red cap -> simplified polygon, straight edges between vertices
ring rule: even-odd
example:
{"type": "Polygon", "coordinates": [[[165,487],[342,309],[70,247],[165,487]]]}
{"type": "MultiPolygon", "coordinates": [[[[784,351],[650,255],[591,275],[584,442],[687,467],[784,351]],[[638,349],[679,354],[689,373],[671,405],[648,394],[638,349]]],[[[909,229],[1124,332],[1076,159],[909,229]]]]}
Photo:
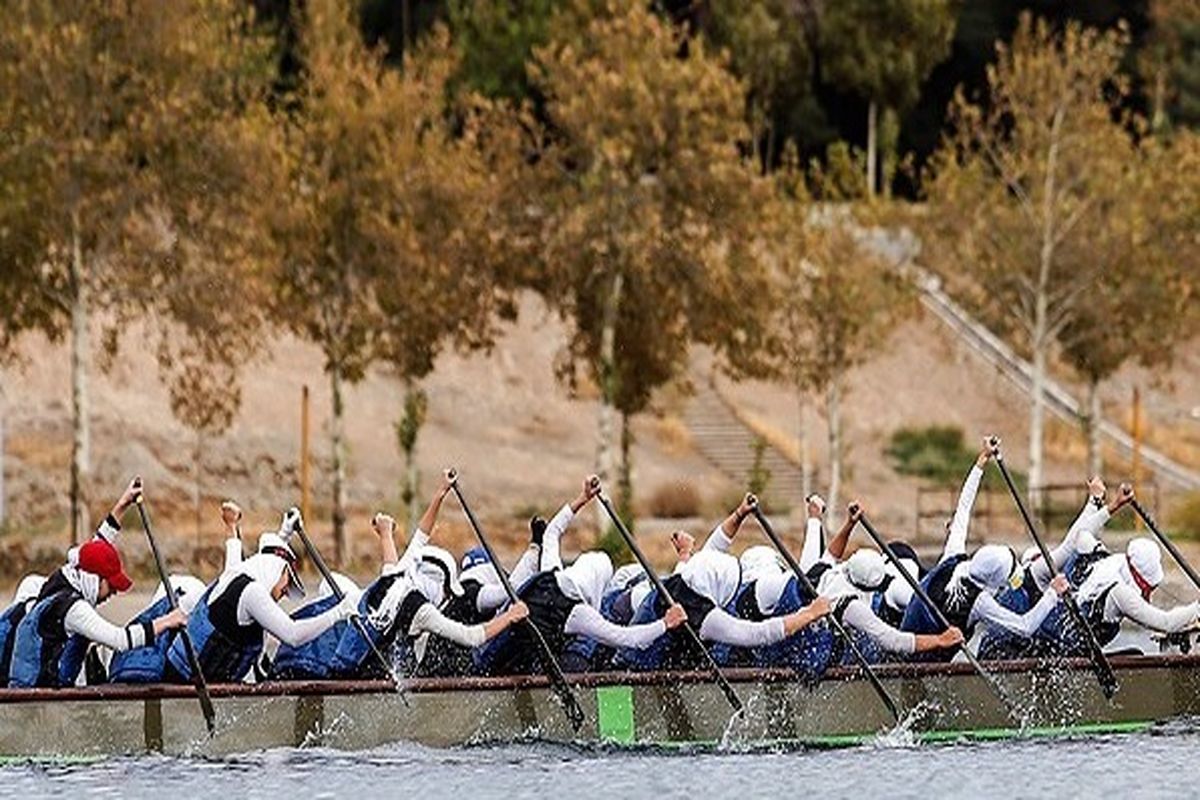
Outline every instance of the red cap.
{"type": "Polygon", "coordinates": [[[133,582],[124,571],[119,553],[113,545],[104,539],[96,538],[79,547],[78,564],[81,570],[94,574],[108,581],[113,590],[117,592],[124,592],[132,587],[133,582]]]}

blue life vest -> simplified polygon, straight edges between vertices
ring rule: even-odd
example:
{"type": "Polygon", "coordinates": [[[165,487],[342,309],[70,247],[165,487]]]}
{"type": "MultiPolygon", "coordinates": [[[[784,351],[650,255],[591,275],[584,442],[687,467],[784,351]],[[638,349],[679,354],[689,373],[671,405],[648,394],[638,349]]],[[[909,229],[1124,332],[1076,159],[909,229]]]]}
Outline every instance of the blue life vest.
{"type": "MultiPolygon", "coordinates": [[[[705,661],[704,656],[696,651],[695,643],[681,626],[665,633],[645,648],[621,648],[617,655],[622,664],[637,670],[675,669],[694,669],[704,667],[705,661]]],[[[705,618],[717,606],[712,601],[693,590],[680,575],[672,575],[663,580],[663,584],[675,602],[682,606],[693,629],[698,633],[705,618]]],[[[655,588],[642,602],[635,613],[631,624],[646,624],[662,618],[666,611],[667,601],[655,588]]]]}
{"type": "MultiPolygon", "coordinates": [[[[376,647],[387,659],[399,655],[404,671],[411,671],[416,667],[412,662],[408,631],[418,609],[429,601],[415,588],[403,598],[390,626],[385,630],[380,630],[370,623],[370,615],[377,610],[394,582],[402,577],[402,572],[378,578],[365,589],[357,605],[362,624],[361,628],[367,632],[376,647]],[[392,653],[399,640],[400,654],[392,653]]],[[[332,657],[332,672],[340,677],[361,678],[384,677],[386,673],[357,626],[344,623],[332,657]]]]}
{"type": "MultiPolygon", "coordinates": [[[[189,617],[187,628],[205,679],[214,683],[239,682],[246,676],[263,650],[263,629],[256,621],[244,626],[238,623],[237,608],[241,595],[254,579],[247,575],[238,575],[232,579],[222,594],[210,604],[209,599],[217,582],[207,588],[189,617]]],[[[175,637],[167,652],[167,658],[174,672],[185,681],[192,681],[191,669],[181,637],[175,637]]]]}
{"type": "MultiPolygon", "coordinates": [[[[292,646],[285,643],[280,644],[270,670],[270,678],[280,680],[298,680],[325,679],[334,677],[334,659],[341,636],[350,627],[348,622],[339,622],[314,639],[298,646],[292,646]]],[[[294,620],[301,620],[315,617],[337,606],[338,598],[333,594],[303,605],[291,615],[294,620]]]]}
{"type": "Polygon", "coordinates": [[[37,687],[55,688],[73,686],[82,667],[89,644],[88,639],[76,634],[66,634],[65,618],[70,608],[77,602],[86,602],[79,592],[68,586],[41,598],[17,626],[8,683],[10,687],[28,688],[37,687]]]}
{"type": "MultiPolygon", "coordinates": [[[[1033,639],[1021,636],[994,625],[989,625],[985,629],[980,642],[978,654],[980,659],[990,660],[1024,658],[1036,655],[1033,639]]],[[[1025,614],[1041,599],[1042,593],[1037,585],[1030,568],[1026,567],[1022,585],[1019,589],[1006,588],[996,596],[997,602],[1003,607],[1021,615],[1025,614]]]]}
{"type": "Polygon", "coordinates": [[[0,688],[7,686],[12,657],[16,639],[16,630],[19,625],[36,601],[32,599],[13,604],[0,615],[0,688]]]}
{"type": "MultiPolygon", "coordinates": [[[[783,667],[792,669],[806,679],[813,680],[818,679],[833,662],[835,654],[833,633],[825,623],[816,623],[805,627],[780,642],[753,648],[753,664],[759,667],[783,667]]],[[[791,576],[773,610],[774,616],[783,616],[800,610],[810,604],[814,598],[800,584],[796,576],[791,576]]]]}
{"type": "MultiPolygon", "coordinates": [[[[969,640],[974,629],[968,627],[967,623],[975,601],[982,590],[974,581],[968,580],[960,597],[952,600],[948,588],[950,581],[957,566],[968,560],[968,556],[961,554],[944,559],[921,580],[920,584],[934,604],[939,608],[951,625],[958,627],[969,640]]],[[[945,629],[939,621],[935,611],[930,609],[918,595],[914,594],[907,607],[900,626],[901,630],[918,634],[939,634],[945,629]]],[[[948,649],[943,655],[951,657],[954,651],[948,649]]]]}
{"type": "MultiPolygon", "coordinates": [[[[157,636],[153,642],[142,647],[120,652],[114,654],[109,666],[109,681],[115,683],[156,683],[162,681],[168,652],[174,638],[174,631],[167,631],[157,636]]],[[[144,624],[166,614],[171,610],[168,598],[164,596],[137,615],[130,624],[144,624]]]]}

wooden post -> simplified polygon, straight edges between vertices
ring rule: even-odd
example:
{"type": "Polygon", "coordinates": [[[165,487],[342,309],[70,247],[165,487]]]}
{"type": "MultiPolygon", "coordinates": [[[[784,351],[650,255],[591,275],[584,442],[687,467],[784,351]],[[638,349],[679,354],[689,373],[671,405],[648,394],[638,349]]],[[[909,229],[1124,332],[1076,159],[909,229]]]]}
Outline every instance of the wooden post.
{"type": "MultiPolygon", "coordinates": [[[[1139,386],[1133,386],[1131,433],[1133,441],[1131,479],[1135,489],[1140,485],[1142,428],[1141,421],[1141,400],[1139,386]]],[[[1140,518],[1135,516],[1135,530],[1141,531],[1142,527],[1140,518]]]]}
{"type": "Polygon", "coordinates": [[[310,439],[310,426],[309,422],[310,410],[309,387],[305,384],[302,388],[300,460],[299,472],[302,516],[306,521],[310,520],[310,451],[309,447],[310,439]]]}

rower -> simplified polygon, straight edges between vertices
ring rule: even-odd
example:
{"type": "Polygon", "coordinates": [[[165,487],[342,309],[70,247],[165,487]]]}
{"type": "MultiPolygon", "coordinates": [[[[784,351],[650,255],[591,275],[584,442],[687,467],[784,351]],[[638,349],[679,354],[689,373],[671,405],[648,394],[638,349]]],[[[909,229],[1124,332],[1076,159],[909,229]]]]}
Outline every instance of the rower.
{"type": "Polygon", "coordinates": [[[64,687],[76,684],[89,644],[96,643],[119,652],[141,647],[168,630],[182,626],[187,621],[184,611],[177,609],[152,619],[122,627],[112,624],[100,615],[95,607],[115,594],[130,589],[133,583],[124,570],[120,555],[114,544],[124,512],[137,501],[143,489],[140,477],[134,477],[90,541],[69,551],[67,563],[53,574],[42,587],[37,602],[18,625],[9,675],[9,687],[64,687]]]}
{"type": "MultiPolygon", "coordinates": [[[[1106,487],[1100,476],[1092,476],[1087,485],[1090,496],[1060,544],[1050,551],[1054,571],[1066,575],[1074,588],[1078,588],[1095,564],[1109,555],[1108,550],[1098,538],[1100,531],[1113,515],[1133,500],[1132,486],[1122,484],[1115,499],[1106,503],[1106,487]]],[[[1060,612],[1055,610],[1033,638],[1019,637],[998,628],[986,631],[980,643],[979,654],[981,658],[996,659],[1033,657],[1057,652],[1056,620],[1060,612]]],[[[1051,573],[1037,548],[1033,546],[1022,557],[1025,573],[1020,587],[1003,591],[997,599],[1004,607],[1021,614],[1035,605],[1048,585],[1051,573]]]]}
{"type": "MultiPolygon", "coordinates": [[[[528,613],[523,604],[518,604],[497,615],[469,624],[450,618],[440,610],[448,600],[465,598],[466,593],[458,578],[456,561],[446,550],[430,544],[430,533],[434,530],[441,507],[455,480],[454,473],[448,469],[401,557],[396,558],[394,544],[379,578],[364,590],[358,604],[358,612],[376,647],[385,654],[392,653],[406,674],[442,671],[445,665],[421,667],[427,657],[440,658],[444,653],[439,648],[429,649],[430,641],[443,639],[464,648],[476,648],[493,639],[528,613]]],[[[371,650],[357,630],[344,630],[332,658],[333,673],[343,678],[383,677],[382,666],[372,656],[371,650]]],[[[381,542],[394,542],[395,520],[384,514],[377,514],[372,523],[381,542]]],[[[477,596],[487,584],[478,579],[472,590],[477,596]]]]}
{"type": "MultiPolygon", "coordinates": [[[[899,572],[897,566],[887,561],[885,568],[887,575],[886,585],[882,590],[875,593],[872,599],[872,609],[879,618],[894,628],[899,628],[905,611],[913,595],[912,587],[899,572]]],[[[892,541],[887,545],[897,557],[901,566],[906,572],[919,580],[923,579],[927,571],[913,547],[905,541],[892,541]]]]}
{"type": "MultiPolygon", "coordinates": [[[[1065,577],[1058,575],[1048,584],[1053,591],[1045,593],[1035,605],[1023,614],[1004,608],[995,597],[1007,588],[1019,588],[1024,576],[1024,567],[1011,547],[985,544],[969,556],[965,550],[971,512],[985,468],[992,455],[993,444],[986,440],[964,483],[954,514],[947,524],[947,537],[942,556],[937,565],[921,580],[921,586],[953,626],[959,628],[969,641],[978,623],[996,626],[1025,639],[1031,638],[1070,586],[1065,577]]],[[[936,616],[919,598],[914,598],[907,606],[900,628],[904,631],[920,634],[939,634],[943,629],[936,616]]],[[[950,650],[934,650],[920,654],[922,660],[948,660],[954,653],[950,650]]]]}
{"type": "MultiPolygon", "coordinates": [[[[580,495],[560,509],[545,528],[541,556],[542,571],[517,589],[517,597],[529,607],[529,616],[565,672],[582,672],[591,668],[596,644],[636,651],[647,646],[684,621],[684,609],[675,606],[629,625],[616,624],[605,618],[599,610],[605,589],[615,572],[607,553],[596,551],[583,553],[570,567],[564,567],[561,555],[561,538],[576,515],[599,494],[600,484],[595,475],[584,479],[580,495]]],[[[542,670],[533,636],[523,625],[478,653],[476,661],[481,671],[491,675],[536,673],[542,670]]]]}
{"type": "MultiPolygon", "coordinates": [[[[1177,606],[1168,610],[1158,608],[1150,602],[1152,593],[1161,583],[1164,574],[1159,544],[1150,538],[1140,537],[1129,541],[1124,553],[1112,554],[1092,563],[1084,576],[1077,593],[1080,609],[1100,644],[1108,644],[1116,638],[1123,620],[1128,619],[1143,627],[1165,634],[1179,633],[1196,626],[1200,612],[1200,603],[1194,602],[1177,606]]],[[[1046,622],[1040,634],[1050,641],[1050,650],[1057,654],[1071,656],[1087,654],[1089,647],[1084,633],[1065,615],[1055,612],[1046,622]]],[[[1130,490],[1128,503],[1134,496],[1130,490]]]]}
{"type": "MultiPolygon", "coordinates": [[[[304,620],[293,620],[278,604],[285,595],[297,601],[304,597],[303,585],[295,571],[296,557],[288,541],[302,523],[299,509],[293,508],[285,512],[279,531],[263,533],[259,540],[258,552],[210,584],[189,618],[188,631],[205,678],[211,682],[238,682],[246,677],[264,649],[264,632],[271,634],[283,644],[298,646],[315,638],[338,622],[349,618],[356,611],[352,599],[348,598],[322,614],[304,620]]],[[[192,681],[191,667],[180,637],[168,650],[164,681],[182,683],[192,681]]]]}
{"type": "MultiPolygon", "coordinates": [[[[903,655],[956,646],[962,639],[961,631],[953,627],[937,635],[919,635],[903,632],[878,617],[871,608],[874,598],[886,592],[891,580],[882,555],[873,549],[862,548],[843,560],[850,534],[862,513],[858,501],[849,504],[847,520],[806,576],[816,587],[818,596],[829,601],[838,620],[854,634],[858,648],[869,661],[879,661],[884,653],[903,655]]],[[[769,548],[747,571],[746,558],[755,547],[743,554],[743,573],[750,575],[754,594],[745,593],[738,607],[739,615],[751,619],[762,619],[796,611],[812,601],[794,574],[765,558],[775,550],[769,548]]],[[[760,666],[787,666],[812,677],[819,676],[827,666],[841,664],[852,656],[827,625],[808,627],[798,636],[756,651],[750,663],[760,666]]],[[[814,494],[809,501],[809,520],[802,555],[803,561],[810,561],[820,542],[820,520],[824,513],[824,502],[814,494]]]]}
{"type": "MultiPolygon", "coordinates": [[[[142,647],[113,654],[108,666],[108,680],[113,683],[157,683],[163,680],[168,651],[175,637],[175,631],[170,631],[142,647]]],[[[226,530],[224,573],[240,566],[242,559],[242,542],[240,524],[243,515],[239,505],[227,499],[220,507],[222,523],[226,530]]],[[[203,582],[190,575],[173,575],[170,580],[179,605],[187,615],[192,612],[206,588],[203,582]]],[[[172,607],[160,582],[148,606],[132,620],[131,624],[143,623],[167,613],[172,607]]]]}
{"type": "Polygon", "coordinates": [[[0,614],[0,688],[6,687],[16,636],[16,630],[22,620],[35,604],[46,579],[39,575],[31,574],[24,577],[19,583],[15,592],[12,604],[0,614]]]}

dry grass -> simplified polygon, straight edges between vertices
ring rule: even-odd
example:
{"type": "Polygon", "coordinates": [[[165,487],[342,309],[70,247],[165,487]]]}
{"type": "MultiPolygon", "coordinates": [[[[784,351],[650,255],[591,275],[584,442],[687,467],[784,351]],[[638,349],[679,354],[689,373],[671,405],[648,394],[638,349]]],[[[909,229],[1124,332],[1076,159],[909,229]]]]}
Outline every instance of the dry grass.
{"type": "Polygon", "coordinates": [[[699,493],[692,484],[680,481],[674,481],[657,486],[646,502],[646,511],[653,517],[672,519],[692,517],[699,515],[702,507],[702,500],[699,493]]]}

